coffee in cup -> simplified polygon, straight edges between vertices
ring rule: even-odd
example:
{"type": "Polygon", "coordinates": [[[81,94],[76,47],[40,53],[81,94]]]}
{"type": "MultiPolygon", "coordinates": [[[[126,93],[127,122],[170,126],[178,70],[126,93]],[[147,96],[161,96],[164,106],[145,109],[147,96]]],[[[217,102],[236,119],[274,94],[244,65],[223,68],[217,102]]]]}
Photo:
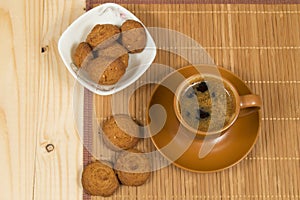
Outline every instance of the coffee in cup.
{"type": "Polygon", "coordinates": [[[229,128],[235,121],[239,115],[241,109],[248,108],[259,108],[261,105],[261,101],[259,96],[252,94],[250,95],[240,96],[233,85],[227,80],[221,77],[211,74],[197,74],[188,78],[180,84],[176,91],[174,102],[174,107],[175,113],[182,125],[188,129],[201,135],[211,135],[223,132],[229,128]]]}

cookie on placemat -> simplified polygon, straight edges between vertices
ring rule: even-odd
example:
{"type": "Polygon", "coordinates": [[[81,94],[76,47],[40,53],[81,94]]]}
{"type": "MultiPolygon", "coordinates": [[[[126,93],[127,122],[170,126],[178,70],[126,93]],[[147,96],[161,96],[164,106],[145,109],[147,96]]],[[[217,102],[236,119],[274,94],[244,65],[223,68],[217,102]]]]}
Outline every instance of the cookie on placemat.
{"type": "Polygon", "coordinates": [[[102,85],[111,85],[117,83],[119,79],[123,76],[126,70],[126,66],[124,64],[121,60],[122,59],[117,59],[113,61],[110,59],[101,56],[89,61],[85,66],[84,64],[83,68],[88,74],[91,80],[102,85]]]}
{"type": "Polygon", "coordinates": [[[132,20],[127,20],[122,24],[121,29],[122,34],[121,35],[121,39],[123,46],[127,48],[127,50],[131,53],[138,53],[143,51],[146,45],[147,40],[146,36],[146,32],[142,24],[136,21],[132,20]]]}
{"type": "Polygon", "coordinates": [[[140,134],[138,125],[128,116],[126,115],[121,114],[119,115],[115,115],[111,117],[106,121],[103,123],[103,127],[102,128],[104,136],[104,140],[108,147],[109,147],[113,150],[128,149],[133,148],[138,143],[139,139],[139,134],[140,134]]]}
{"type": "Polygon", "coordinates": [[[131,149],[121,153],[118,157],[114,167],[116,171],[118,178],[122,184],[130,186],[138,186],[143,184],[149,179],[150,175],[150,165],[149,161],[146,156],[142,154],[143,153],[135,149],[131,149]]]}
{"type": "Polygon", "coordinates": [[[97,24],[91,31],[88,35],[86,39],[86,43],[87,42],[94,48],[104,48],[108,46],[119,38],[120,32],[119,26],[118,28],[117,26],[110,24],[97,24]]]}
{"type": "Polygon", "coordinates": [[[112,168],[105,164],[98,161],[97,161],[87,165],[84,169],[82,176],[82,185],[87,194],[98,196],[109,196],[113,194],[119,186],[119,183],[117,178],[112,168]]]}
{"type": "Polygon", "coordinates": [[[119,58],[123,62],[126,67],[128,66],[128,61],[129,57],[127,49],[125,48],[117,42],[113,42],[111,45],[106,48],[102,49],[96,51],[95,54],[97,57],[102,56],[112,60],[113,61],[119,58]]]}
{"type": "Polygon", "coordinates": [[[81,67],[82,63],[86,60],[84,59],[90,59],[88,58],[92,59],[93,55],[92,53],[92,49],[89,44],[85,42],[81,42],[77,47],[73,56],[73,59],[74,63],[77,67],[81,67]]]}

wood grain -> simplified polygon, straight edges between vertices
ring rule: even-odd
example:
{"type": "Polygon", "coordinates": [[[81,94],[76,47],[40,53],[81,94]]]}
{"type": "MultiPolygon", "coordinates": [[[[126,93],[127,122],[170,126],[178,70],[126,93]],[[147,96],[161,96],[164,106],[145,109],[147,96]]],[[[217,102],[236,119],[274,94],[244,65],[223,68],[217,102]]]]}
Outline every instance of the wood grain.
{"type": "Polygon", "coordinates": [[[1,56],[0,61],[0,89],[1,93],[0,102],[0,153],[1,161],[0,174],[1,178],[0,187],[1,199],[33,199],[33,192],[36,148],[36,144],[38,133],[36,129],[37,111],[37,96],[33,94],[37,91],[38,85],[36,82],[39,65],[39,41],[35,38],[39,38],[38,31],[30,33],[29,29],[39,30],[39,12],[32,12],[30,16],[28,11],[35,11],[34,6],[37,1],[25,5],[25,1],[0,1],[0,21],[1,31],[0,36],[1,40],[0,53],[1,56]]]}
{"type": "Polygon", "coordinates": [[[41,59],[41,64],[40,73],[44,78],[39,79],[42,86],[40,96],[45,98],[41,98],[40,103],[40,108],[46,111],[42,114],[38,123],[40,126],[39,137],[37,142],[35,199],[82,199],[82,194],[80,182],[82,166],[82,145],[76,131],[76,126],[74,122],[73,103],[73,96],[74,80],[69,73],[62,62],[58,54],[57,45],[58,40],[61,34],[67,27],[70,23],[84,12],[84,1],[59,1],[55,2],[45,0],[42,7],[43,19],[41,27],[42,33],[41,32],[42,46],[47,46],[47,51],[42,54],[41,59]],[[49,143],[54,144],[55,150],[49,153],[44,151],[44,146],[49,143]]]}
{"type": "Polygon", "coordinates": [[[28,1],[18,0],[11,1],[0,1],[0,34],[1,38],[0,55],[0,156],[1,163],[0,172],[0,199],[82,199],[80,180],[82,165],[82,146],[77,135],[72,105],[74,80],[64,66],[58,54],[57,43],[60,35],[72,21],[84,12],[85,1],[46,1],[32,0],[28,1]],[[49,153],[46,149],[47,144],[52,144],[55,149],[49,153]]]}

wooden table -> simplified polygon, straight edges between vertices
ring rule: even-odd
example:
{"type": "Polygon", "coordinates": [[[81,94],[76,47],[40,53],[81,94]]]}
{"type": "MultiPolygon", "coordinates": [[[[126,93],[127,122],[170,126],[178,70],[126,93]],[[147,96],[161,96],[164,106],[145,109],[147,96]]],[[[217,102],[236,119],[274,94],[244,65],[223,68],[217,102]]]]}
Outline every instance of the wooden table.
{"type": "MultiPolygon", "coordinates": [[[[58,54],[57,43],[61,34],[73,20],[85,12],[85,0],[61,0],[57,1],[47,0],[43,1],[37,0],[14,0],[10,1],[0,0],[0,36],[1,40],[0,53],[0,170],[0,200],[23,199],[37,199],[41,200],[54,199],[82,199],[82,191],[80,185],[80,180],[82,165],[82,145],[77,135],[76,128],[73,118],[72,99],[74,80],[65,67],[58,54]],[[47,152],[46,148],[48,144],[53,144],[53,151],[47,152]]],[[[51,146],[47,147],[51,151],[51,146]]]]}

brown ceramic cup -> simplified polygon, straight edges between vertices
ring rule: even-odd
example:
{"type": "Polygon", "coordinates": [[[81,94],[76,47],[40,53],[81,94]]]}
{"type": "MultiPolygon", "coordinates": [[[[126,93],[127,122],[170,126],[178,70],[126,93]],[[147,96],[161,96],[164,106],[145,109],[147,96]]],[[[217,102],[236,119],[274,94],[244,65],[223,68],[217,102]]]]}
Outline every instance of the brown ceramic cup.
{"type": "Polygon", "coordinates": [[[174,98],[174,110],[177,118],[184,127],[190,131],[200,136],[207,136],[220,135],[226,132],[236,121],[238,117],[242,117],[260,109],[262,102],[260,96],[253,94],[244,95],[240,96],[233,84],[225,78],[211,74],[196,74],[186,79],[180,84],[176,90],[174,98]],[[202,80],[206,77],[211,77],[218,80],[222,83],[227,86],[226,89],[231,91],[232,96],[232,100],[235,102],[234,111],[231,117],[229,122],[221,128],[217,130],[209,131],[202,131],[193,127],[187,123],[182,114],[181,114],[179,97],[180,98],[189,86],[202,80]]]}

